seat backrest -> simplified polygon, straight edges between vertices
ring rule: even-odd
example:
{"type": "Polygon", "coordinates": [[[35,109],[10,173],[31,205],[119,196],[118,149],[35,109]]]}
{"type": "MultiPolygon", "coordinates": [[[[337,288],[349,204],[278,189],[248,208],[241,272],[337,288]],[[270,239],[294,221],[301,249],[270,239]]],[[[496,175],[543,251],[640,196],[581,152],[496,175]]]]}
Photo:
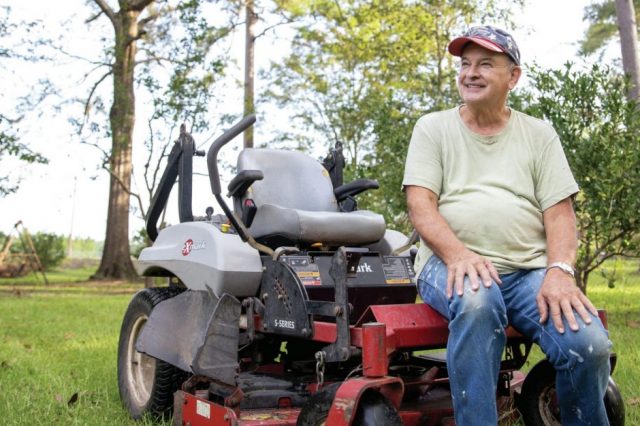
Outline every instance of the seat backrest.
{"type": "Polygon", "coordinates": [[[310,211],[324,211],[335,212],[339,211],[331,180],[327,171],[318,161],[301,152],[258,148],[247,148],[242,151],[238,158],[238,172],[245,170],[259,170],[263,172],[264,176],[263,180],[254,182],[249,191],[247,197],[252,198],[257,208],[265,204],[275,205],[286,208],[310,211]]]}

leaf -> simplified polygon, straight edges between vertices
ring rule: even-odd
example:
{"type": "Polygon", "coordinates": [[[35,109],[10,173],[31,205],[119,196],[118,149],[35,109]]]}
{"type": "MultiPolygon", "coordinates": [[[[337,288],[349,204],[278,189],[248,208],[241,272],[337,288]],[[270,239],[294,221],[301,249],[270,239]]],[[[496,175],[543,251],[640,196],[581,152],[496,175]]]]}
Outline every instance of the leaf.
{"type": "Polygon", "coordinates": [[[630,406],[636,406],[640,405],[640,397],[633,397],[635,398],[630,398],[627,400],[627,404],[630,406]]]}
{"type": "Polygon", "coordinates": [[[627,326],[631,328],[640,328],[640,322],[632,320],[628,320],[630,321],[627,321],[627,326]]]}
{"type": "Polygon", "coordinates": [[[68,406],[72,406],[74,404],[78,401],[78,392],[77,392],[73,394],[67,403],[68,406]]]}

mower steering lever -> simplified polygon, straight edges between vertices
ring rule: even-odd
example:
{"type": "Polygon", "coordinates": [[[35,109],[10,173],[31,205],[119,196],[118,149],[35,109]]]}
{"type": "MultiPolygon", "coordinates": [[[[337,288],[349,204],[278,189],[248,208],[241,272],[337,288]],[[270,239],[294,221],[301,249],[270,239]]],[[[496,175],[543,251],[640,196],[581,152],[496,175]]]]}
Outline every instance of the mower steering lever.
{"type": "Polygon", "coordinates": [[[255,123],[256,117],[253,113],[245,117],[231,128],[225,132],[213,142],[207,153],[207,166],[208,166],[210,182],[213,194],[217,195],[221,194],[220,179],[217,164],[217,156],[220,149],[238,135],[255,123]]]}

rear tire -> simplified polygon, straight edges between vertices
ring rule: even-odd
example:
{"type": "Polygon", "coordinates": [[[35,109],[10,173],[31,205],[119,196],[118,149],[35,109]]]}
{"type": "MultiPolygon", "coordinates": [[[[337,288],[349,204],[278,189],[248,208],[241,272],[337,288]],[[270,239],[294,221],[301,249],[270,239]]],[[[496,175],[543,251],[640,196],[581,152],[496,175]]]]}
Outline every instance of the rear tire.
{"type": "MultiPolygon", "coordinates": [[[[376,426],[380,425],[391,426],[402,426],[402,421],[397,411],[390,401],[376,391],[365,391],[359,401],[357,411],[352,423],[355,426],[376,426]]],[[[333,401],[337,391],[342,383],[335,383],[325,387],[310,397],[302,408],[296,424],[298,426],[321,426],[326,425],[326,421],[333,401]]]]}
{"type": "Polygon", "coordinates": [[[147,415],[154,419],[167,418],[171,416],[173,405],[173,394],[186,379],[189,374],[172,365],[139,352],[135,348],[135,344],[153,309],[160,302],[175,296],[185,290],[177,288],[148,288],[140,291],[131,300],[124,317],[121,329],[118,350],[118,383],[120,396],[123,404],[133,419],[140,419],[147,415]]]}
{"type": "MultiPolygon", "coordinates": [[[[520,395],[517,400],[518,409],[526,426],[560,426],[560,410],[557,400],[555,383],[556,371],[548,361],[544,360],[534,366],[527,375],[520,395]]],[[[605,407],[610,426],[625,426],[625,416],[624,403],[616,384],[610,376],[604,399],[605,407]]]]}

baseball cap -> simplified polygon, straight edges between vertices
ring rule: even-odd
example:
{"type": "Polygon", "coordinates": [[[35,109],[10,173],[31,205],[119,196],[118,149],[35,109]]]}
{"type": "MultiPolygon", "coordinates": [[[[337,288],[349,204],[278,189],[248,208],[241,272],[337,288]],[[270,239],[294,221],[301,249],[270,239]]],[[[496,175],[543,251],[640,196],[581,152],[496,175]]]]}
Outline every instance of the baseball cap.
{"type": "Polygon", "coordinates": [[[465,46],[470,42],[492,51],[504,53],[519,66],[520,64],[520,53],[516,43],[512,36],[505,31],[491,26],[477,26],[470,28],[463,36],[453,39],[449,44],[448,49],[451,54],[455,56],[461,56],[465,46]]]}

